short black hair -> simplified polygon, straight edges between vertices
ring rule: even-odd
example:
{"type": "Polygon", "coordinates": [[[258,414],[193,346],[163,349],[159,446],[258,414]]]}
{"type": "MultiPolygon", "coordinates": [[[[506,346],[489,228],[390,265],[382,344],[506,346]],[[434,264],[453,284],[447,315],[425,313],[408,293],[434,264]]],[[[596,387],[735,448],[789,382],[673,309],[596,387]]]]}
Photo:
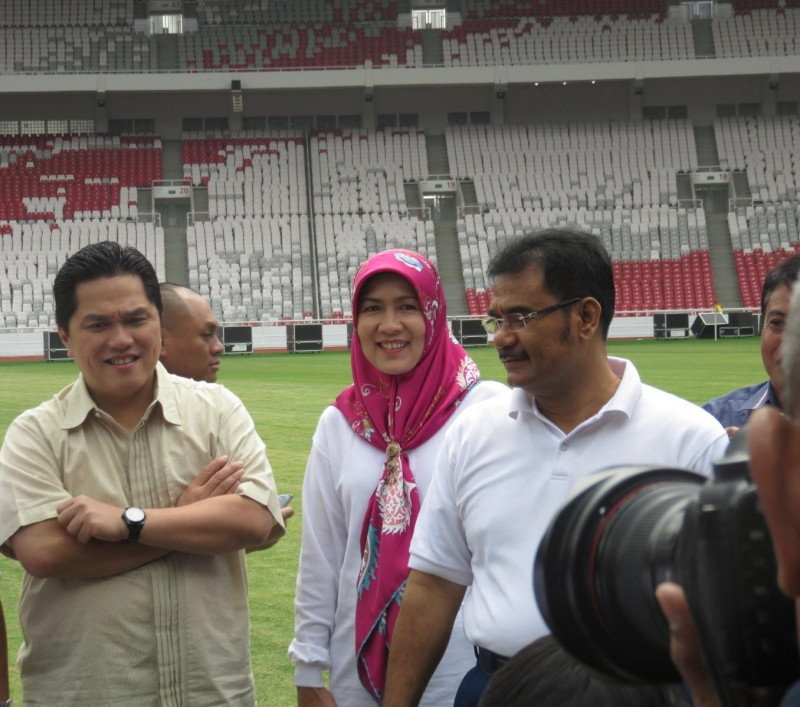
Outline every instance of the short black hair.
{"type": "Polygon", "coordinates": [[[800,256],[795,255],[775,267],[767,274],[762,288],[761,299],[761,312],[762,318],[765,317],[767,304],[775,289],[782,285],[786,286],[790,290],[792,290],[800,272],[800,256]]]}
{"type": "Polygon", "coordinates": [[[495,255],[488,267],[488,275],[493,280],[502,275],[517,275],[530,266],[537,266],[543,274],[545,288],[560,300],[575,298],[593,297],[601,305],[600,328],[603,339],[606,339],[615,308],[615,289],[611,261],[599,238],[591,234],[567,229],[549,229],[528,233],[511,243],[495,255]]]}
{"type": "Polygon", "coordinates": [[[584,707],[589,704],[593,707],[680,707],[688,704],[679,686],[635,685],[606,682],[594,676],[583,665],[566,653],[552,636],[546,636],[527,646],[514,656],[493,676],[480,702],[480,707],[584,707]]]}
{"type": "Polygon", "coordinates": [[[54,281],[53,291],[55,303],[56,322],[65,332],[69,333],[69,322],[78,307],[76,291],[79,284],[102,278],[109,278],[121,275],[133,275],[141,279],[147,299],[157,308],[160,318],[163,310],[157,275],[151,263],[137,250],[131,247],[122,248],[117,242],[105,241],[86,246],[70,257],[59,270],[54,281]]]}

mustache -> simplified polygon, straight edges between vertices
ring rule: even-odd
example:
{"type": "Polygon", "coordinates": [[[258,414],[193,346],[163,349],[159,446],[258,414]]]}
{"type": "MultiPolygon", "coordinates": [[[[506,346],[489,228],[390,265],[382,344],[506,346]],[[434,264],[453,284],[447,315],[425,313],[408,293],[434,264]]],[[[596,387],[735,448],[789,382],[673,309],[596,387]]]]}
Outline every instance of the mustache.
{"type": "Polygon", "coordinates": [[[502,348],[498,350],[498,355],[501,361],[508,360],[523,360],[528,358],[527,354],[523,351],[516,351],[511,348],[502,348]]]}

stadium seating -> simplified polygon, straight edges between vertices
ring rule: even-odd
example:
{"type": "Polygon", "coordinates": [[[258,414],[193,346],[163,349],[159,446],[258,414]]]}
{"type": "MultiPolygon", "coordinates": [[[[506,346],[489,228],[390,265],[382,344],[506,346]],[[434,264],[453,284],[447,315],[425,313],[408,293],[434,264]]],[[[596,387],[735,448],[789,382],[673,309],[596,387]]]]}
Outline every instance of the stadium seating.
{"type": "Polygon", "coordinates": [[[335,24],[351,22],[394,22],[399,14],[396,0],[270,0],[270,2],[253,2],[253,0],[198,0],[197,7],[198,19],[202,25],[244,25],[335,24]]]}
{"type": "Polygon", "coordinates": [[[404,182],[428,177],[427,155],[424,132],[413,128],[370,130],[313,131],[308,142],[311,157],[314,210],[317,214],[345,214],[364,213],[407,214],[404,182]]]}
{"type": "Polygon", "coordinates": [[[158,68],[155,38],[135,33],[128,27],[110,27],[60,26],[44,28],[17,28],[0,30],[0,73],[51,72],[149,72],[158,68]]]}
{"type": "Polygon", "coordinates": [[[443,33],[443,53],[445,66],[535,65],[542,64],[686,59],[695,58],[691,23],[665,19],[660,15],[638,16],[634,19],[624,17],[599,15],[592,17],[547,17],[499,20],[468,21],[463,24],[443,33]]]}
{"type": "Polygon", "coordinates": [[[667,9],[667,0],[498,0],[461,0],[460,7],[462,17],[466,19],[523,17],[537,16],[542,17],[593,15],[644,14],[665,13],[667,9]]]}
{"type": "Polygon", "coordinates": [[[291,131],[283,131],[273,135],[256,135],[252,133],[234,133],[229,137],[209,138],[190,133],[185,134],[182,146],[184,178],[196,186],[208,186],[209,214],[211,219],[228,216],[264,216],[307,215],[307,200],[305,158],[302,137],[291,131]]]}
{"type": "Polygon", "coordinates": [[[780,262],[800,251],[800,206],[795,202],[789,206],[768,204],[738,209],[728,214],[728,223],[742,301],[746,307],[759,307],[762,286],[767,273],[780,262]]]}
{"type": "Polygon", "coordinates": [[[359,265],[369,256],[384,249],[405,248],[418,252],[436,263],[436,254],[433,222],[405,218],[397,213],[387,216],[373,213],[368,215],[337,215],[317,215],[315,219],[316,242],[322,318],[335,320],[352,316],[351,303],[353,282],[359,265]]]}
{"type": "Polygon", "coordinates": [[[203,28],[197,34],[188,34],[179,36],[179,53],[182,69],[187,71],[232,69],[232,70],[334,66],[344,67],[366,65],[374,67],[422,66],[421,34],[409,28],[401,30],[393,26],[361,25],[350,24],[325,26],[237,27],[232,26],[203,28]]]}
{"type": "Polygon", "coordinates": [[[795,117],[777,117],[739,118],[723,118],[715,121],[714,127],[721,168],[746,171],[748,183],[755,202],[773,203],[798,200],[797,166],[800,161],[800,120],[795,117]]]}
{"type": "Polygon", "coordinates": [[[0,27],[56,27],[131,26],[133,22],[133,2],[129,0],[4,0],[0,5],[0,27]]]}
{"type": "Polygon", "coordinates": [[[677,205],[677,173],[697,169],[697,158],[693,130],[690,121],[672,120],[631,123],[593,123],[561,125],[476,126],[448,128],[446,135],[448,155],[452,176],[458,179],[474,179],[478,202],[485,208],[509,209],[514,208],[638,208],[663,204],[677,205]]]}
{"type": "Polygon", "coordinates": [[[285,216],[280,218],[230,218],[194,223],[187,231],[189,274],[190,286],[209,298],[212,308],[220,321],[271,321],[300,320],[313,317],[312,260],[307,218],[296,216],[285,216]]]}
{"type": "Polygon", "coordinates": [[[141,135],[109,135],[72,135],[0,136],[0,222],[10,221],[95,218],[136,218],[138,210],[137,186],[149,186],[162,175],[161,140],[157,137],[141,135]]]}
{"type": "Polygon", "coordinates": [[[657,208],[637,210],[607,210],[563,209],[491,211],[481,215],[469,215],[458,222],[458,238],[465,279],[467,302],[470,314],[485,314],[491,295],[485,271],[492,256],[511,239],[527,231],[557,226],[574,228],[595,233],[611,256],[617,294],[617,311],[622,312],[685,308],[710,308],[715,300],[704,212],[700,210],[675,209],[663,206],[657,208]]]}
{"type": "Polygon", "coordinates": [[[0,223],[0,327],[39,328],[55,328],[55,323],[52,284],[58,270],[67,257],[88,244],[108,240],[135,247],[153,263],[160,281],[166,279],[163,229],[148,224],[107,220],[94,220],[78,222],[58,220],[52,223],[0,223]]]}
{"type": "Polygon", "coordinates": [[[800,9],[787,8],[778,10],[770,9],[747,11],[730,18],[715,18],[712,23],[713,36],[717,57],[791,56],[800,53],[800,9]]]}

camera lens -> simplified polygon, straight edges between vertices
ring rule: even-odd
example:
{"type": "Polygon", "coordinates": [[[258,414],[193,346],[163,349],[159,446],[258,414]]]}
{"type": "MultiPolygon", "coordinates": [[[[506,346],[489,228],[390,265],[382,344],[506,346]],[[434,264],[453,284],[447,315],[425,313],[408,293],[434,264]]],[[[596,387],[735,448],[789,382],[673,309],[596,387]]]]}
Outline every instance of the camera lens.
{"type": "Polygon", "coordinates": [[[634,682],[673,682],[681,680],[670,659],[668,627],[655,598],[655,589],[660,583],[676,579],[676,552],[687,504],[698,497],[707,477],[686,470],[662,468],[624,467],[594,475],[583,481],[588,484],[568,501],[552,521],[539,547],[534,567],[534,584],[537,601],[543,616],[555,636],[567,651],[596,671],[619,680],[634,682]]]}

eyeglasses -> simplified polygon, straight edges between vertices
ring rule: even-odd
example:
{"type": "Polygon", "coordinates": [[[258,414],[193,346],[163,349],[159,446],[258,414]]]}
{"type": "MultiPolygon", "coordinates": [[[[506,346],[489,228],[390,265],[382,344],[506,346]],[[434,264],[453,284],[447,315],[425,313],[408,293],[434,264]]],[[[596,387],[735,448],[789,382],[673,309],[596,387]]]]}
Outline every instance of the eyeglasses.
{"type": "Polygon", "coordinates": [[[574,304],[582,300],[584,298],[576,297],[549,306],[525,315],[517,313],[512,313],[499,317],[487,317],[482,320],[482,324],[486,331],[491,334],[495,334],[504,326],[511,332],[518,332],[525,328],[528,321],[574,304]]]}

